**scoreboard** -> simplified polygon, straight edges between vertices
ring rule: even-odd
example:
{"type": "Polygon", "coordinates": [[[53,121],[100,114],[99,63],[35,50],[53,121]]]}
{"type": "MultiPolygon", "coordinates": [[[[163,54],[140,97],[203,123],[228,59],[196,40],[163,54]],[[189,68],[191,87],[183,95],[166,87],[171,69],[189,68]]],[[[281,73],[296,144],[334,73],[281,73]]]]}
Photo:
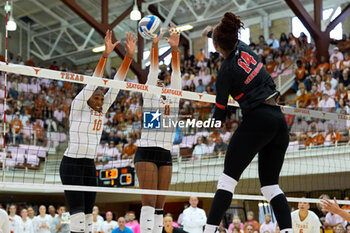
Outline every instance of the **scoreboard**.
{"type": "Polygon", "coordinates": [[[97,170],[98,185],[100,186],[109,187],[117,187],[134,186],[135,184],[135,173],[134,168],[130,167],[126,167],[124,168],[114,168],[106,170],[97,170]]]}

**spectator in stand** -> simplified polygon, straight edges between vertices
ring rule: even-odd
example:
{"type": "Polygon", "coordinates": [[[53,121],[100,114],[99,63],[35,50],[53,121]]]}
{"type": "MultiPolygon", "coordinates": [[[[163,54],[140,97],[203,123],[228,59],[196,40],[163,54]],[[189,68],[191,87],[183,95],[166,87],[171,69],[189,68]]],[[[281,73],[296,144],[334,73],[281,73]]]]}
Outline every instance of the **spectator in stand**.
{"type": "Polygon", "coordinates": [[[28,220],[33,221],[35,218],[35,213],[33,207],[29,206],[27,209],[28,216],[28,220]]]}
{"type": "Polygon", "coordinates": [[[205,51],[202,47],[198,53],[197,52],[196,58],[198,62],[202,62],[205,61],[203,60],[207,58],[207,57],[205,53],[205,51]]]}
{"type": "Polygon", "coordinates": [[[334,62],[334,58],[337,57],[339,61],[343,61],[344,59],[343,53],[339,51],[339,49],[340,48],[336,47],[333,49],[333,53],[330,57],[330,62],[332,63],[334,62]]]}
{"type": "Polygon", "coordinates": [[[62,107],[60,105],[54,112],[53,116],[55,121],[57,125],[57,127],[62,127],[62,129],[64,129],[66,124],[66,116],[65,112],[62,111],[62,107]]]}
{"type": "Polygon", "coordinates": [[[112,233],[112,232],[116,227],[117,229],[118,224],[117,222],[113,220],[113,213],[110,211],[109,210],[106,214],[106,221],[103,222],[101,228],[101,232],[108,233],[112,233]]]}
{"type": "Polygon", "coordinates": [[[21,133],[21,131],[23,127],[22,123],[19,118],[19,113],[17,114],[16,112],[16,115],[10,125],[11,129],[11,138],[15,138],[16,142],[16,143],[21,144],[22,142],[23,137],[21,133]]]}
{"type": "Polygon", "coordinates": [[[334,126],[332,124],[328,124],[328,132],[326,134],[324,144],[326,146],[335,144],[335,143],[340,141],[341,139],[341,137],[339,133],[335,130],[334,131],[334,126]]]}
{"type": "Polygon", "coordinates": [[[17,56],[17,59],[16,64],[23,65],[24,65],[24,63],[21,56],[17,56]]]}
{"type": "Polygon", "coordinates": [[[198,207],[198,203],[199,201],[197,197],[190,197],[189,201],[190,205],[190,207],[184,210],[183,215],[183,221],[182,226],[183,224],[183,230],[190,233],[201,233],[203,232],[203,228],[206,223],[207,219],[206,214],[204,210],[198,207]]]}
{"type": "Polygon", "coordinates": [[[276,39],[274,34],[272,33],[271,32],[269,40],[267,40],[267,43],[271,49],[278,49],[280,46],[279,41],[276,39]]]}
{"type": "Polygon", "coordinates": [[[183,214],[184,210],[188,208],[190,206],[189,203],[185,203],[183,206],[183,208],[181,214],[179,216],[177,221],[178,225],[182,226],[183,224],[183,214]]]}
{"type": "Polygon", "coordinates": [[[241,222],[240,218],[238,216],[234,216],[233,219],[232,223],[229,226],[228,231],[229,233],[233,232],[234,229],[237,229],[237,232],[235,233],[244,233],[244,224],[242,223],[241,222]]]}
{"type": "Polygon", "coordinates": [[[135,153],[136,153],[137,147],[135,144],[135,139],[131,138],[128,139],[129,144],[125,146],[125,147],[123,151],[122,159],[132,159],[133,161],[134,157],[135,153]]]}
{"type": "Polygon", "coordinates": [[[253,225],[249,224],[245,226],[245,233],[254,233],[255,230],[253,225]]]}
{"type": "Polygon", "coordinates": [[[263,233],[267,232],[272,233],[276,232],[275,231],[276,225],[272,222],[271,221],[271,216],[270,214],[266,214],[265,217],[265,221],[260,227],[260,232],[263,233]]]}
{"type": "Polygon", "coordinates": [[[335,102],[333,98],[330,98],[329,94],[325,91],[323,93],[322,100],[318,103],[318,107],[320,111],[333,112],[335,108],[335,102]]]}
{"type": "Polygon", "coordinates": [[[336,91],[332,88],[332,84],[330,82],[326,82],[328,83],[325,83],[325,89],[324,93],[325,91],[331,99],[332,97],[333,101],[335,99],[336,91]]]}
{"type": "Polygon", "coordinates": [[[294,33],[289,33],[288,38],[288,43],[289,47],[293,48],[297,46],[297,40],[298,42],[297,38],[292,34],[294,33]]]}
{"type": "Polygon", "coordinates": [[[226,153],[227,147],[228,146],[225,142],[224,144],[222,137],[218,137],[215,145],[214,150],[215,155],[224,155],[226,153]]]}
{"type": "Polygon", "coordinates": [[[320,64],[319,64],[317,69],[320,71],[327,72],[329,68],[329,63],[327,61],[325,56],[321,56],[320,64]]]}
{"type": "Polygon", "coordinates": [[[345,87],[349,87],[350,83],[349,74],[350,69],[349,68],[345,68],[347,69],[344,69],[342,73],[342,77],[340,79],[340,83],[343,83],[345,87]]]}
{"type": "Polygon", "coordinates": [[[46,145],[47,139],[45,137],[45,131],[41,124],[39,119],[37,119],[33,127],[34,133],[36,140],[42,144],[44,146],[46,145]]]}
{"type": "Polygon", "coordinates": [[[183,76],[182,83],[182,88],[183,90],[185,86],[189,87],[191,85],[192,81],[190,78],[189,74],[187,73],[186,72],[183,76]]]}
{"type": "Polygon", "coordinates": [[[198,137],[197,140],[197,144],[194,148],[193,152],[192,152],[194,160],[198,159],[199,160],[203,158],[207,158],[209,154],[209,150],[208,146],[204,143],[202,142],[204,141],[203,137],[198,137]]]}
{"type": "Polygon", "coordinates": [[[104,158],[108,161],[115,160],[120,160],[121,158],[121,154],[117,148],[115,146],[114,141],[110,141],[109,144],[108,149],[105,150],[104,158]]]}
{"type": "Polygon", "coordinates": [[[16,205],[10,205],[9,210],[9,214],[8,218],[10,223],[9,228],[10,226],[10,232],[13,233],[21,233],[18,228],[21,221],[21,217],[17,215],[16,214],[16,209],[17,211],[16,205]]]}
{"type": "Polygon", "coordinates": [[[252,211],[248,211],[247,214],[247,220],[244,225],[246,230],[246,233],[247,233],[247,226],[251,225],[252,227],[253,225],[254,230],[255,230],[259,231],[259,227],[260,227],[259,223],[254,219],[254,213],[252,211]]]}
{"type": "Polygon", "coordinates": [[[293,86],[294,91],[297,92],[299,84],[302,83],[304,83],[305,87],[307,87],[307,82],[306,78],[309,74],[308,72],[303,65],[301,60],[299,60],[295,63],[297,63],[297,69],[295,71],[295,82],[293,86]]]}
{"type": "Polygon", "coordinates": [[[338,88],[335,94],[335,101],[338,102],[342,99],[344,101],[348,99],[348,91],[349,90],[345,89],[344,84],[340,82],[338,85],[338,88]]]}
{"type": "Polygon", "coordinates": [[[298,210],[295,211],[291,213],[292,219],[292,225],[293,233],[301,233],[299,232],[308,233],[318,233],[320,232],[321,224],[319,220],[317,215],[313,212],[309,210],[310,206],[309,203],[305,202],[299,202],[298,205],[298,210]]]}
{"type": "Polygon", "coordinates": [[[34,68],[35,64],[33,60],[35,59],[33,58],[35,57],[31,56],[30,57],[25,63],[26,66],[33,66],[34,68]]]}
{"type": "Polygon", "coordinates": [[[276,63],[273,61],[272,56],[268,56],[266,59],[267,64],[265,66],[266,70],[271,74],[273,73],[275,69],[276,63]]]}
{"type": "Polygon", "coordinates": [[[134,231],[125,225],[127,225],[126,222],[126,221],[124,217],[119,217],[118,220],[118,227],[111,232],[114,233],[119,233],[123,232],[128,233],[135,233],[135,231],[134,231]]]}
{"type": "Polygon", "coordinates": [[[327,227],[331,227],[333,228],[337,226],[339,224],[343,225],[344,228],[346,226],[346,222],[342,217],[337,214],[333,214],[332,212],[328,212],[325,219],[325,223],[327,227]]]}
{"type": "Polygon", "coordinates": [[[309,105],[310,101],[310,96],[306,91],[306,89],[304,83],[299,83],[299,87],[300,95],[298,96],[297,97],[294,103],[298,107],[302,108],[306,108],[309,105]]]}
{"type": "Polygon", "coordinates": [[[70,228],[69,224],[66,219],[65,219],[62,217],[63,215],[66,211],[66,207],[64,206],[59,206],[57,210],[58,215],[53,219],[50,225],[50,229],[51,233],[56,233],[60,232],[65,233],[70,233],[70,228]]]}
{"type": "Polygon", "coordinates": [[[163,225],[164,225],[162,233],[187,233],[187,232],[173,226],[173,219],[171,215],[166,215],[163,220],[163,225]]]}
{"type": "Polygon", "coordinates": [[[203,83],[201,78],[200,80],[199,78],[198,82],[198,86],[196,88],[196,92],[201,93],[203,93],[205,91],[206,87],[203,83]]]}
{"type": "Polygon", "coordinates": [[[347,68],[350,68],[350,57],[348,52],[344,53],[344,60],[340,62],[340,70],[343,70],[347,68]]]}
{"type": "Polygon", "coordinates": [[[300,141],[305,135],[306,137],[306,131],[308,126],[307,122],[301,117],[299,116],[295,118],[298,120],[294,121],[294,122],[291,128],[291,131],[289,132],[293,133],[297,136],[297,140],[300,141]]]}
{"type": "Polygon", "coordinates": [[[50,218],[46,213],[46,207],[43,205],[42,204],[39,208],[39,215],[34,219],[33,224],[33,228],[35,233],[50,233],[50,223],[51,219],[50,218]]]}
{"type": "MultiPolygon", "coordinates": [[[[129,220],[125,225],[125,218],[124,221],[124,225],[128,227],[132,230],[133,233],[140,233],[141,229],[140,231],[140,225],[135,218],[136,218],[135,213],[134,211],[129,211],[127,214],[129,220]]],[[[119,218],[118,220],[118,225],[119,223],[119,218]]],[[[120,225],[119,226],[120,228],[120,225]]]]}
{"type": "Polygon", "coordinates": [[[324,138],[322,134],[323,133],[317,132],[316,127],[317,127],[315,123],[311,123],[311,132],[308,133],[308,137],[306,138],[305,145],[306,147],[313,146],[318,146],[323,145],[325,139],[324,138]]]}
{"type": "Polygon", "coordinates": [[[49,69],[54,70],[60,71],[59,70],[59,66],[58,66],[56,61],[52,61],[54,62],[50,65],[49,69]]]}

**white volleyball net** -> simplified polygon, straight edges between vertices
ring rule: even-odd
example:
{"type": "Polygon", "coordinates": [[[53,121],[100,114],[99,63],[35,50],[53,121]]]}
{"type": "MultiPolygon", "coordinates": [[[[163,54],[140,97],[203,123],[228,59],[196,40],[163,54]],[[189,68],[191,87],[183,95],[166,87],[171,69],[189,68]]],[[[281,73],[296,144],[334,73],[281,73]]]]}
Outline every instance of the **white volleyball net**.
{"type": "MultiPolygon", "coordinates": [[[[64,188],[68,190],[83,190],[116,193],[141,194],[164,194],[172,196],[184,196],[195,195],[201,197],[213,197],[218,179],[223,170],[226,149],[232,135],[242,120],[239,107],[231,98],[229,104],[229,115],[224,127],[216,128],[214,123],[210,121],[215,101],[215,95],[140,84],[65,72],[19,65],[0,63],[1,77],[0,99],[1,133],[5,133],[6,143],[1,142],[1,165],[2,169],[1,190],[20,190],[54,192],[61,192],[64,188]],[[170,144],[173,168],[170,191],[145,190],[139,189],[134,166],[134,156],[139,146],[147,146],[140,138],[143,131],[149,133],[149,138],[154,137],[159,145],[170,144]],[[99,187],[83,186],[63,186],[59,174],[61,161],[69,143],[70,139],[88,149],[96,150],[94,157],[96,168],[96,178],[99,187]],[[90,110],[75,109],[74,100],[86,84],[97,85],[106,95],[110,89],[120,89],[117,97],[112,100],[101,121],[95,121],[91,118],[69,118],[72,110],[87,111],[91,116],[96,113],[90,110]],[[96,145],[89,143],[88,137],[94,137],[91,131],[102,130],[102,136],[96,145]],[[71,135],[73,123],[86,126],[85,131],[80,128],[79,134],[71,135]],[[5,70],[8,74],[6,104],[4,104],[3,92],[5,84],[3,77],[5,70]],[[160,100],[164,102],[160,117],[154,115],[160,100]],[[150,103],[157,103],[149,109],[143,106],[146,98],[152,98],[150,103]],[[170,111],[175,118],[166,118],[167,105],[176,107],[170,111]],[[8,111],[4,122],[4,109],[8,111]]],[[[280,185],[291,201],[299,201],[298,197],[318,198],[318,190],[339,190],[344,194],[350,185],[349,173],[350,161],[349,126],[350,116],[339,113],[281,106],[290,127],[290,142],[281,174],[280,185]]],[[[260,186],[258,178],[258,161],[256,157],[244,172],[237,187],[234,198],[250,200],[265,200],[260,194],[260,186]]],[[[343,199],[345,195],[338,195],[338,199],[343,199]]],[[[164,79],[165,87],[170,80],[164,79]]],[[[310,199],[309,202],[317,202],[317,199],[310,199]]],[[[208,88],[208,93],[214,90],[208,88]]]]}

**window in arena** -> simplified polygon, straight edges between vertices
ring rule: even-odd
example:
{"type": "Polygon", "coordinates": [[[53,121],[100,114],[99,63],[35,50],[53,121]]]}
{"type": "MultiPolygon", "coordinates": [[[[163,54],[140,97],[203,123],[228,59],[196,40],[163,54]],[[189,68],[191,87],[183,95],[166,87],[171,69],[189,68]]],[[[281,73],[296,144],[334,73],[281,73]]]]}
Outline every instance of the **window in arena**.
{"type": "MultiPolygon", "coordinates": [[[[292,32],[294,36],[299,37],[301,32],[304,32],[308,39],[308,43],[309,42],[311,41],[311,37],[310,34],[298,17],[293,17],[292,20],[292,32]]],[[[342,29],[342,23],[339,23],[330,33],[330,37],[334,39],[338,39],[338,40],[342,39],[343,30],[342,29]]],[[[334,9],[330,8],[323,11],[323,20],[327,20],[331,15],[333,10],[334,9]]],[[[341,13],[341,9],[342,8],[338,7],[335,12],[331,19],[332,20],[333,20],[341,13]]]]}
{"type": "MultiPolygon", "coordinates": [[[[247,28],[241,29],[240,36],[240,40],[241,40],[247,44],[249,45],[250,43],[250,29],[248,26],[247,28]]],[[[212,41],[212,38],[208,38],[208,55],[211,52],[216,52],[215,48],[212,41]]]]}

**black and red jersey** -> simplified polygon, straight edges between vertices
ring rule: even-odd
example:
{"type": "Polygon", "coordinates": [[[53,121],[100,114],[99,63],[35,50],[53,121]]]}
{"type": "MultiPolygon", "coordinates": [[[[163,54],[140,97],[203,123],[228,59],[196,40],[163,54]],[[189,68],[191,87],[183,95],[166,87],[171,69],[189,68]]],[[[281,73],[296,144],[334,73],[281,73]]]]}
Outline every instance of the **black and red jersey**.
{"type": "Polygon", "coordinates": [[[218,74],[216,82],[216,106],[214,116],[214,118],[224,121],[225,120],[227,104],[228,103],[229,93],[238,102],[244,114],[248,112],[262,103],[270,96],[277,92],[275,84],[263,64],[255,53],[251,50],[249,46],[243,42],[239,41],[236,48],[223,62],[218,74]]]}

